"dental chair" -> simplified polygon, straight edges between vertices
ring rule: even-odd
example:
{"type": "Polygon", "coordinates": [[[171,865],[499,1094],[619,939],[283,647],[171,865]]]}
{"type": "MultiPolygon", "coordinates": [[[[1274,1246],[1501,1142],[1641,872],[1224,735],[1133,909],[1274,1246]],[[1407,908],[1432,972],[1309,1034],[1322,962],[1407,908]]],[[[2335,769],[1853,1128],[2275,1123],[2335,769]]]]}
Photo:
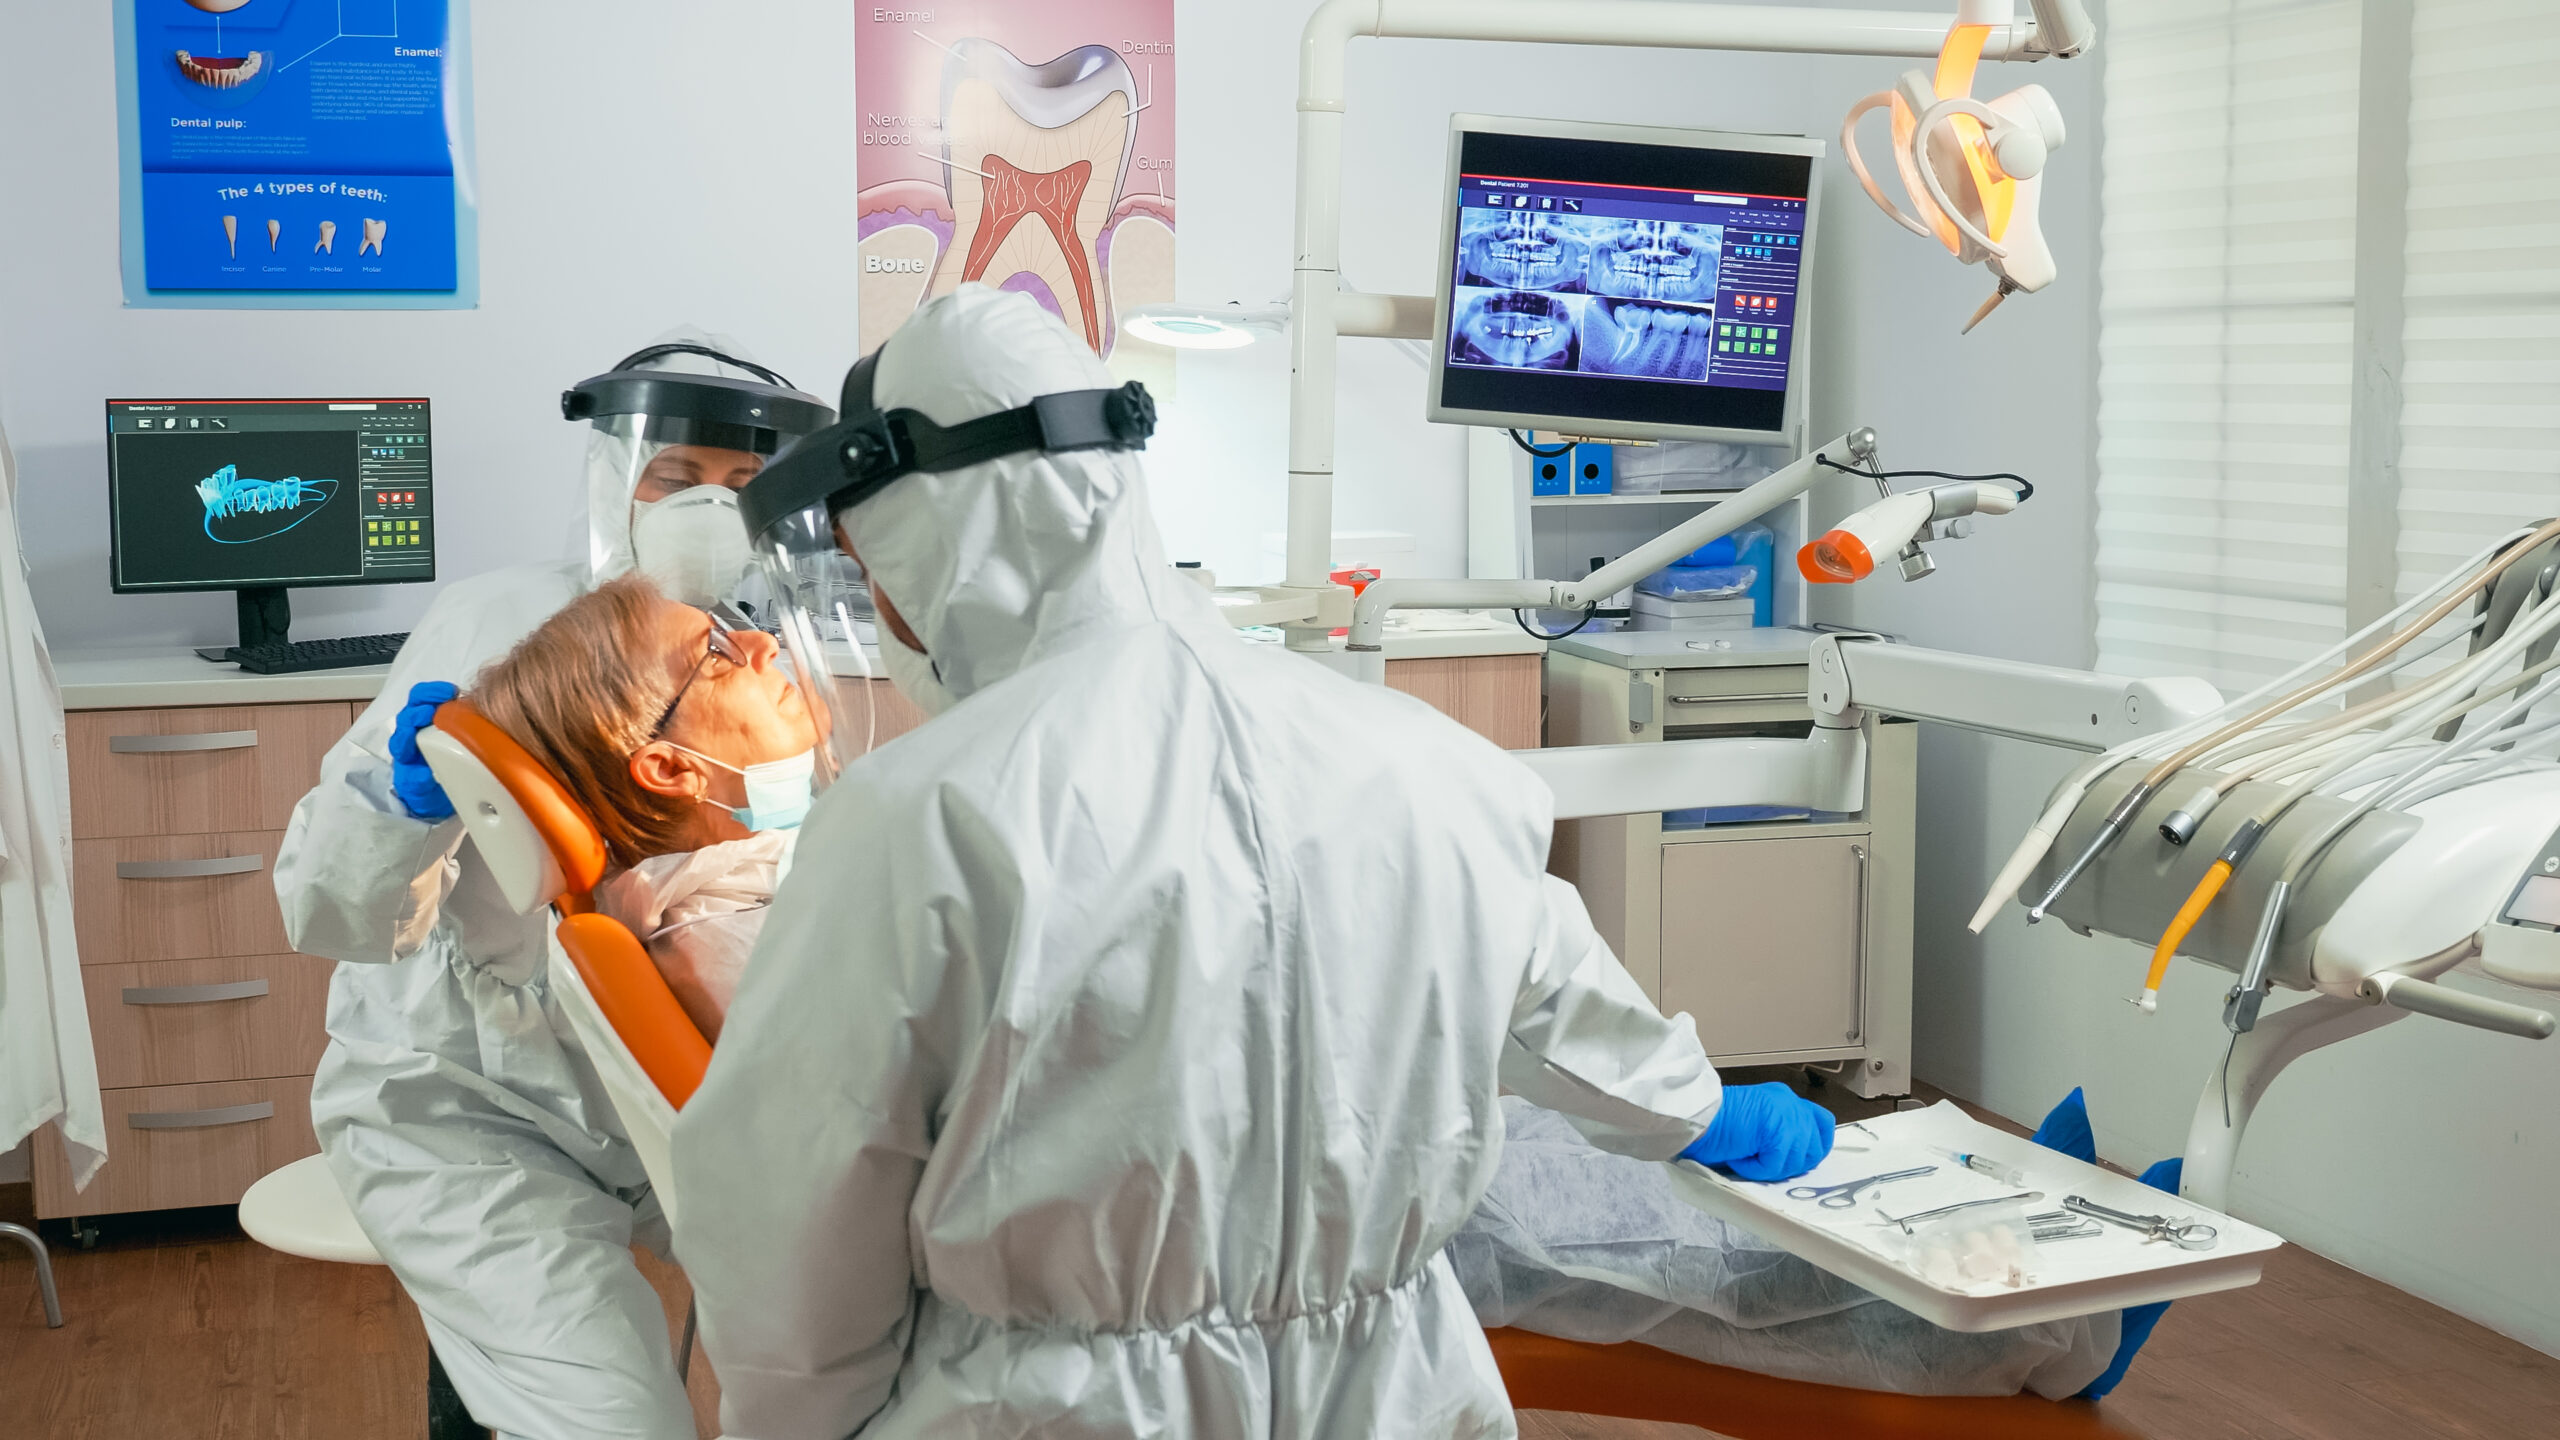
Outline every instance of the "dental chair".
{"type": "MultiPolygon", "coordinates": [[[[606,875],[607,849],[591,818],[550,773],[463,699],[442,706],[419,744],[509,902],[522,914],[548,902],[561,914],[551,984],[597,1069],[671,1221],[675,1200],[668,1179],[668,1141],[676,1113],[699,1086],[712,1051],[632,932],[593,907],[592,890],[606,875]]],[[[1591,1344],[1502,1327],[1487,1334],[1514,1407],[1683,1423],[1742,1440],[2137,1440],[2137,1434],[2108,1422],[2095,1405],[2033,1397],[1913,1397],[1787,1380],[1699,1362],[1639,1343],[1591,1344]]],[[[689,1315],[683,1347],[689,1359],[693,1323],[689,1315]]]]}

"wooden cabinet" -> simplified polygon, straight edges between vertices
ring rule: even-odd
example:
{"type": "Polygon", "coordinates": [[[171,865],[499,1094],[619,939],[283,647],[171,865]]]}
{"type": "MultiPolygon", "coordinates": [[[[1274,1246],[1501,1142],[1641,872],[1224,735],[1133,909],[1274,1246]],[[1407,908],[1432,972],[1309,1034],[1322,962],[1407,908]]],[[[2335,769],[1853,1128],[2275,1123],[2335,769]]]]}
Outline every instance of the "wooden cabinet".
{"type": "Polygon", "coordinates": [[[70,748],[74,919],[107,1125],[109,1159],[85,1191],[74,1191],[58,1143],[34,1147],[37,1213],[47,1217],[233,1203],[261,1174],[317,1150],[309,1116],[310,1079],[322,1051],[329,962],[290,953],[274,888],[274,864],[293,806],[317,781],[321,756],[351,725],[357,707],[341,700],[316,702],[74,711],[66,717],[70,748]]]}

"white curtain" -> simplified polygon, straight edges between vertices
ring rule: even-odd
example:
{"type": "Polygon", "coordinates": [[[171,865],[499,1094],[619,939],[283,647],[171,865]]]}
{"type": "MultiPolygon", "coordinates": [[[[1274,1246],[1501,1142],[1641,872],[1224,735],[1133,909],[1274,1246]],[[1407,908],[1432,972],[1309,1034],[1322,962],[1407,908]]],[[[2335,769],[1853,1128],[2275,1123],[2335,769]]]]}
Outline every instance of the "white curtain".
{"type": "Polygon", "coordinates": [[[2359,6],[2351,0],[2142,0],[2109,6],[2100,49],[2104,59],[2097,601],[2099,667],[2121,674],[2199,674],[2233,694],[2301,661],[2344,634],[2350,340],[2353,324],[2359,6]]]}
{"type": "Polygon", "coordinates": [[[2409,133],[2404,355],[2397,588],[2404,597],[2516,525],[2560,514],[2560,4],[2550,0],[2418,0],[2413,15],[2409,133]]]}
{"type": "Polygon", "coordinates": [[[2268,678],[2343,634],[2350,590],[2411,596],[2506,530],[2560,513],[2560,80],[2560,4],[2552,0],[2374,0],[2395,7],[2368,15],[2361,0],[2143,0],[2108,8],[2103,200],[2097,613],[2100,667],[2131,674],[2202,673],[2229,692],[2268,678]],[[2364,232],[2399,235],[2398,293],[2357,294],[2358,163],[2406,169],[2403,211],[2364,232]],[[2352,496],[2347,456],[2357,397],[2353,340],[2360,317],[2390,373],[2360,401],[2389,410],[2398,452],[2352,496]],[[2359,96],[2362,36],[2389,33],[2406,17],[2408,102],[2359,96]],[[2367,538],[2351,565],[2350,530],[2367,538]]]}

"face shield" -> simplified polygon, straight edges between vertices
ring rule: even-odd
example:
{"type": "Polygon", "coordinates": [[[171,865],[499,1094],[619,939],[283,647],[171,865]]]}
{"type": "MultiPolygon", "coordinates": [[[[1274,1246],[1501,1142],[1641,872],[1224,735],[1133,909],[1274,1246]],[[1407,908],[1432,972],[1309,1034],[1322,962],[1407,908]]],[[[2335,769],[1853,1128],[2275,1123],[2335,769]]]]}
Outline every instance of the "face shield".
{"type": "Polygon", "coordinates": [[[648,347],[562,394],[564,417],[594,424],[588,455],[589,567],[597,582],[637,568],[674,598],[700,606],[725,599],[757,600],[739,586],[749,567],[748,539],[735,507],[736,493],[784,443],[832,422],[833,412],[774,373],[705,346],[682,343],[648,347]]]}
{"type": "MultiPolygon", "coordinates": [[[[778,635],[799,673],[868,676],[872,669],[861,642],[876,639],[894,683],[929,713],[937,711],[930,657],[905,648],[876,613],[859,567],[845,549],[836,517],[912,473],[953,471],[1026,451],[1142,449],[1156,422],[1153,401],[1141,384],[1043,394],[1024,405],[945,427],[913,409],[879,410],[870,398],[881,351],[856,363],[844,382],[843,419],[796,442],[763,469],[738,498],[750,537],[754,569],[777,602],[778,635]]],[[[867,750],[873,725],[865,685],[863,699],[849,704],[838,686],[819,687],[836,711],[823,725],[833,749],[826,774],[867,750]]]]}

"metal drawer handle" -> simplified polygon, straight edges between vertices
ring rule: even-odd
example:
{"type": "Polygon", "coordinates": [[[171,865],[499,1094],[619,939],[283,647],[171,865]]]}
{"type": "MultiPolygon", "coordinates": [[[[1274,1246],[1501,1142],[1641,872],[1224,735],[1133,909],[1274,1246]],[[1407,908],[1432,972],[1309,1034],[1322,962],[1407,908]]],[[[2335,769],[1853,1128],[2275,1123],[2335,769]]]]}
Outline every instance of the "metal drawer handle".
{"type": "Polygon", "coordinates": [[[189,860],[121,861],[116,864],[117,878],[141,880],[192,878],[255,873],[263,869],[264,859],[262,853],[189,860]]]}
{"type": "Polygon", "coordinates": [[[217,1002],[259,997],[270,993],[270,981],[261,978],[234,982],[160,987],[125,987],[122,992],[123,1003],[130,1005],[182,1005],[217,1002]]]}
{"type": "Polygon", "coordinates": [[[249,730],[171,734],[144,734],[114,735],[109,737],[109,750],[114,753],[153,753],[194,752],[252,748],[258,744],[259,731],[249,730]]]}
{"type": "Polygon", "coordinates": [[[1671,697],[1670,703],[1677,705],[1693,705],[1744,702],[1765,702],[1780,701],[1801,702],[1807,699],[1807,692],[1801,691],[1684,697],[1680,696],[1671,697]]]}
{"type": "Polygon", "coordinates": [[[127,1117],[128,1127],[136,1129],[188,1129],[217,1127],[272,1118],[275,1112],[274,1102],[259,1102],[189,1111],[153,1112],[136,1112],[127,1117]]]}

